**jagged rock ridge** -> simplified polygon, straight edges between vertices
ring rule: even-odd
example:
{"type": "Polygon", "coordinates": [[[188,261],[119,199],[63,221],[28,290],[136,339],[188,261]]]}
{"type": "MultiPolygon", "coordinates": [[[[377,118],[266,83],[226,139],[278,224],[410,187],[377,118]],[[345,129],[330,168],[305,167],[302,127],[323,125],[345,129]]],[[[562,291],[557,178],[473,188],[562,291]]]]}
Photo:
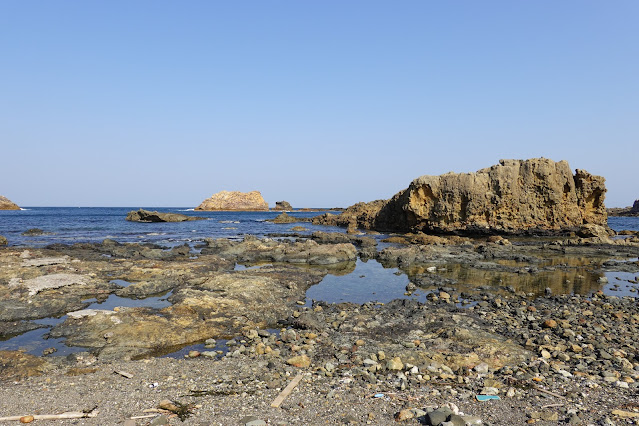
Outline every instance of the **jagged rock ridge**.
{"type": "Polygon", "coordinates": [[[604,201],[606,191],[604,178],[578,169],[573,176],[567,161],[556,162],[544,158],[523,160],[500,160],[499,164],[473,173],[449,173],[438,176],[422,176],[414,180],[406,190],[400,192],[390,199],[356,204],[338,216],[328,214],[314,218],[314,223],[342,226],[354,226],[382,231],[479,234],[498,233],[516,234],[523,233],[552,233],[579,228],[583,225],[590,224],[607,227],[607,218],[604,201]]]}
{"type": "Polygon", "coordinates": [[[237,191],[222,191],[213,195],[209,198],[203,201],[195,210],[205,210],[210,211],[214,210],[227,211],[269,211],[268,203],[264,199],[259,191],[253,191],[245,193],[237,191]]]}

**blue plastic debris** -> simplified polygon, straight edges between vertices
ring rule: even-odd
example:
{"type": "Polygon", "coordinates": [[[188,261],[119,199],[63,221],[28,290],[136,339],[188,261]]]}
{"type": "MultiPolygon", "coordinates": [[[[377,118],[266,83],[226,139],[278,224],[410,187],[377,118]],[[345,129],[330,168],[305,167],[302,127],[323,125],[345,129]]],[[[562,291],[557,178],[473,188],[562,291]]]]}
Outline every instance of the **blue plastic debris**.
{"type": "Polygon", "coordinates": [[[476,399],[479,401],[497,400],[500,400],[500,397],[496,395],[476,395],[476,399]]]}
{"type": "Polygon", "coordinates": [[[375,394],[374,397],[375,398],[381,398],[385,396],[383,393],[377,393],[379,394],[375,394]]]}

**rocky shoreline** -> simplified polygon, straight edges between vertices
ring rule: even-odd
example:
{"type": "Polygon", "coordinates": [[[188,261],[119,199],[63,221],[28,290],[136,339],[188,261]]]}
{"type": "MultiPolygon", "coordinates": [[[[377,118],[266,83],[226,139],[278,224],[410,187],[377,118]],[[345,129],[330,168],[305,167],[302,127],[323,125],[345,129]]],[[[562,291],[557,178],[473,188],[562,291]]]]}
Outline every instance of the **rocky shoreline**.
{"type": "MultiPolygon", "coordinates": [[[[604,178],[544,159],[506,160],[476,173],[421,177],[389,200],[360,203],[337,215],[329,214],[302,220],[283,213],[271,221],[285,225],[299,221],[347,228],[346,233],[309,232],[302,226],[264,238],[207,239],[175,247],[113,241],[32,248],[0,247],[0,339],[43,328],[47,339],[57,339],[77,351],[58,357],[55,344],[37,353],[11,350],[0,351],[0,413],[28,423],[48,414],[70,412],[70,423],[143,425],[186,424],[296,425],[301,424],[419,424],[443,426],[469,425],[558,424],[609,425],[639,423],[639,236],[633,231],[616,233],[607,227],[604,178]],[[308,300],[307,291],[330,276],[338,284],[357,279],[356,287],[373,283],[366,303],[308,300]],[[376,296],[387,289],[389,278],[353,274],[366,261],[407,280],[383,303],[376,296]],[[377,230],[402,232],[381,237],[377,230]],[[181,353],[181,359],[162,356],[181,353]]],[[[268,210],[258,191],[248,194],[222,192],[203,202],[196,210],[268,210]]],[[[129,221],[193,221],[189,216],[140,211],[129,213],[129,221]]],[[[349,293],[335,285],[325,291],[349,293]]]]}
{"type": "MultiPolygon", "coordinates": [[[[637,294],[639,244],[634,236],[604,243],[598,237],[543,240],[507,240],[501,237],[476,239],[459,237],[397,236],[402,243],[385,244],[381,250],[372,236],[318,233],[274,239],[209,240],[196,249],[184,245],[170,249],[146,244],[120,244],[109,239],[100,244],[55,245],[44,249],[0,249],[0,331],[4,338],[42,325],[33,320],[66,315],[67,319],[50,328],[48,334],[88,349],[62,358],[50,351],[39,357],[12,351],[0,352],[5,399],[0,399],[0,413],[12,415],[99,409],[99,417],[83,419],[83,424],[121,424],[168,399],[190,407],[184,424],[359,424],[388,424],[398,420],[410,424],[443,424],[436,421],[512,424],[530,423],[613,424],[633,421],[639,389],[639,350],[634,338],[639,334],[639,309],[636,297],[602,294],[606,270],[626,274],[626,291],[637,294]],[[427,292],[425,303],[403,298],[388,303],[334,304],[319,302],[304,306],[305,291],[328,275],[352,272],[357,258],[397,268],[410,278],[405,292],[427,292]],[[163,308],[118,308],[86,311],[90,299],[103,300],[111,296],[141,298],[167,292],[170,306],[163,308]],[[152,358],[164,350],[206,340],[230,340],[224,345],[190,353],[187,359],[152,358]],[[474,287],[463,281],[469,270],[503,280],[501,284],[474,287]],[[298,373],[302,381],[280,408],[270,407],[271,402],[298,373]],[[487,395],[500,400],[478,401],[476,395],[487,395]],[[535,289],[531,277],[547,285],[535,289]],[[236,264],[259,266],[237,271],[236,264]],[[599,279],[588,281],[584,269],[599,279]],[[119,375],[116,371],[130,372],[132,379],[119,375]]],[[[130,424],[168,423],[183,424],[168,410],[130,424]]]]}

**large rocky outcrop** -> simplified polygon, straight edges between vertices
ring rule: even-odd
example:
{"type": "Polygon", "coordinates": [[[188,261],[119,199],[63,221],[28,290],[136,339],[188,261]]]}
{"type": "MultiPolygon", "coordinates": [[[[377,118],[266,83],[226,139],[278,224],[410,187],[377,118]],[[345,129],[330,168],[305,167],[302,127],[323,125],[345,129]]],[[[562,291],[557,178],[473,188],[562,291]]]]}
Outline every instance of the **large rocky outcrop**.
{"type": "Polygon", "coordinates": [[[622,208],[611,208],[607,210],[609,216],[639,216],[639,200],[634,200],[633,206],[622,208]]]}
{"type": "Polygon", "coordinates": [[[0,210],[20,210],[20,207],[5,197],[0,195],[0,210]]]}
{"type": "Polygon", "coordinates": [[[269,211],[268,203],[264,199],[259,191],[253,191],[245,193],[237,191],[222,191],[213,195],[209,198],[203,201],[195,210],[220,211],[269,211]]]}
{"type": "Polygon", "coordinates": [[[189,221],[200,220],[207,219],[202,217],[190,216],[174,213],[163,213],[155,211],[148,211],[141,209],[137,211],[132,211],[128,213],[126,219],[127,221],[142,222],[180,222],[189,221]]]}
{"type": "Polygon", "coordinates": [[[381,200],[353,205],[338,216],[328,214],[314,218],[313,223],[343,226],[353,226],[384,231],[476,234],[497,233],[515,234],[530,233],[555,233],[568,230],[575,230],[586,224],[600,225],[607,228],[607,216],[604,204],[606,190],[603,177],[595,176],[583,170],[579,170],[573,175],[566,161],[555,162],[548,159],[540,158],[524,160],[501,160],[499,164],[473,173],[449,173],[439,176],[422,176],[414,180],[406,190],[402,191],[389,200],[381,200]]]}

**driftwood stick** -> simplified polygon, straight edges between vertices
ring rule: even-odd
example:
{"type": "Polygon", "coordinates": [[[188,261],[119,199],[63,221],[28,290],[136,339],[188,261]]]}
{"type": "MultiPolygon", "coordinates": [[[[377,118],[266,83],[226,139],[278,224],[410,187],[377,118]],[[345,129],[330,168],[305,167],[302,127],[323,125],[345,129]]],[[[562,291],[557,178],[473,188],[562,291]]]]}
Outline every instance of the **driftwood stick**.
{"type": "Polygon", "coordinates": [[[134,377],[134,375],[130,373],[124,371],[120,371],[116,370],[113,372],[116,374],[118,374],[126,378],[130,378],[129,379],[134,377]]]}
{"type": "Polygon", "coordinates": [[[562,399],[567,399],[563,396],[558,394],[544,389],[534,385],[532,385],[533,389],[534,389],[540,392],[545,393],[552,396],[562,399]]]}
{"type": "Polygon", "coordinates": [[[553,408],[557,407],[561,407],[565,405],[566,404],[548,404],[550,405],[546,405],[542,406],[542,409],[553,408]]]}
{"type": "MultiPolygon", "coordinates": [[[[90,418],[97,417],[98,411],[94,410],[88,413],[82,412],[65,412],[60,414],[46,415],[33,415],[33,420],[48,420],[69,419],[90,418]]],[[[17,421],[26,416],[10,416],[8,417],[0,417],[0,421],[17,421]]]]}
{"type": "Polygon", "coordinates": [[[303,377],[303,374],[299,373],[287,386],[277,397],[271,404],[271,406],[278,409],[287,396],[289,396],[294,389],[299,383],[303,377]]]}
{"type": "Polygon", "coordinates": [[[157,414],[152,414],[148,415],[138,416],[130,417],[130,419],[135,420],[139,419],[152,418],[157,417],[157,414]]]}

